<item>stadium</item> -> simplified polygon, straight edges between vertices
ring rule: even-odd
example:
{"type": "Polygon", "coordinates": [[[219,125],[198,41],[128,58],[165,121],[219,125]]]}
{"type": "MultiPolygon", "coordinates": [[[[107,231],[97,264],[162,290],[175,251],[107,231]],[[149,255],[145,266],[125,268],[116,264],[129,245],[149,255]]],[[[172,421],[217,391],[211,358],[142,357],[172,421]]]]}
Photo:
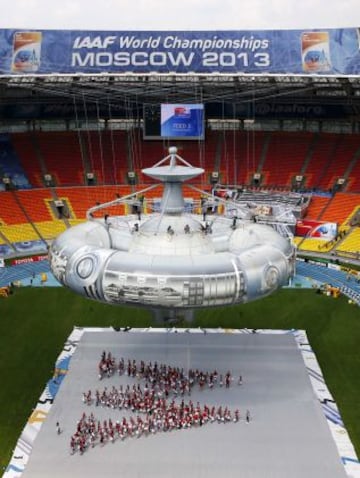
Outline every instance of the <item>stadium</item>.
{"type": "MultiPolygon", "coordinates": [[[[359,476],[360,433],[358,363],[360,284],[360,133],[359,28],[308,30],[185,32],[109,32],[0,30],[0,200],[1,374],[5,387],[1,387],[1,463],[5,477],[75,476],[114,476],[113,466],[127,476],[159,475],[174,476],[238,476],[240,468],[246,476],[359,476]],[[189,180],[190,188],[183,193],[187,214],[233,218],[234,210],[246,210],[252,222],[270,227],[297,248],[296,273],[287,287],[262,300],[248,304],[197,311],[191,323],[185,314],[160,326],[148,309],[115,307],[75,296],[60,285],[52,275],[47,253],[58,236],[88,221],[90,210],[94,220],[105,221],[107,217],[140,217],[159,213],[162,192],[151,177],[143,173],[166,156],[170,148],[205,174],[189,180]],[[96,443],[84,452],[82,442],[70,453],[70,438],[82,413],[100,412],[100,420],[108,420],[111,413],[102,407],[95,409],[93,397],[84,409],[81,393],[119,384],[111,372],[107,382],[99,384],[96,367],[104,349],[119,358],[123,349],[129,358],[181,367],[232,372],[230,391],[206,378],[210,391],[202,391],[202,378],[192,392],[192,401],[233,407],[230,421],[220,413],[214,422],[237,421],[235,408],[240,408],[241,423],[211,424],[211,413],[204,409],[204,422],[170,427],[169,422],[146,440],[141,417],[131,440],[107,426],[98,433],[113,444],[96,443]],[[225,444],[217,454],[217,441],[225,444]]],[[[131,370],[119,378],[123,386],[133,386],[131,370]]],[[[180,393],[175,386],[169,395],[180,393]]],[[[200,294],[198,285],[193,305],[200,294]]]]}

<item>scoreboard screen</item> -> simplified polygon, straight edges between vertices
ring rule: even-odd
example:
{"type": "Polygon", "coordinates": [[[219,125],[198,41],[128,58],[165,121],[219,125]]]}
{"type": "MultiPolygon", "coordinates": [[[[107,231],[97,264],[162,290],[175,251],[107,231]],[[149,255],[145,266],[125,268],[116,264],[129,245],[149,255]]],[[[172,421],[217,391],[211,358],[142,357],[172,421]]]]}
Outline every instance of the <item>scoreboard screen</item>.
{"type": "Polygon", "coordinates": [[[184,139],[193,140],[204,139],[204,104],[161,104],[159,105],[144,105],[144,139],[184,139]]]}

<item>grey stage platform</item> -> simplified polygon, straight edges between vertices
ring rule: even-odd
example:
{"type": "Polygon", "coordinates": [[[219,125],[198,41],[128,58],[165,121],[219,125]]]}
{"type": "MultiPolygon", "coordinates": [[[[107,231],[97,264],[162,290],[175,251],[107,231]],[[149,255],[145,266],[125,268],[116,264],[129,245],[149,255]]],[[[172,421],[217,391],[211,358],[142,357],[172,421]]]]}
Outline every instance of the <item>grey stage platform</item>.
{"type": "Polygon", "coordinates": [[[95,333],[86,331],[72,359],[69,372],[63,383],[48,417],[39,434],[23,478],[106,478],[110,477],[133,478],[147,477],[166,478],[200,477],[283,478],[344,478],[346,475],[319,403],[314,394],[300,353],[292,335],[200,334],[137,333],[111,332],[95,333]],[[124,357],[162,362],[178,366],[223,371],[231,370],[236,378],[241,372],[244,382],[242,386],[234,385],[228,391],[223,388],[192,392],[191,400],[212,405],[228,405],[233,410],[237,408],[244,412],[249,409],[253,418],[249,426],[243,421],[224,425],[215,423],[194,429],[159,433],[154,436],[128,439],[88,450],[82,455],[70,455],[69,448],[70,437],[75,431],[77,421],[84,411],[103,419],[111,417],[114,421],[124,413],[99,407],[82,405],[82,392],[124,383],[130,379],[116,376],[99,382],[97,378],[97,366],[102,350],[110,350],[116,358],[124,357]],[[64,430],[60,436],[55,433],[58,420],[64,430]]]}

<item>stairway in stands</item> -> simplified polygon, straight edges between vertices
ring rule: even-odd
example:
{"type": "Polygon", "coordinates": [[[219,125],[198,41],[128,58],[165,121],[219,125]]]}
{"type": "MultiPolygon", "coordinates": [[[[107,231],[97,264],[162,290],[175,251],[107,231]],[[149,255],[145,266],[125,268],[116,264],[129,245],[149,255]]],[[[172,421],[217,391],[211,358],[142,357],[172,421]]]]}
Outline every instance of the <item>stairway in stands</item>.
{"type": "Polygon", "coordinates": [[[84,184],[84,168],[82,160],[81,150],[78,137],[75,131],[63,131],[61,132],[36,132],[35,138],[40,152],[46,167],[46,172],[53,176],[56,184],[60,186],[73,185],[79,185],[84,184]]]}
{"type": "Polygon", "coordinates": [[[331,155],[328,159],[326,166],[317,184],[317,188],[324,190],[328,190],[333,188],[338,178],[344,177],[348,167],[352,160],[359,146],[358,142],[359,140],[357,136],[346,134],[339,134],[336,140],[334,148],[331,155]]]}
{"type": "Polygon", "coordinates": [[[116,131],[111,130],[107,131],[91,131],[83,135],[83,139],[87,150],[87,155],[92,172],[94,172],[96,177],[96,184],[117,184],[126,182],[126,175],[128,168],[128,154],[127,135],[126,131],[116,131]]]}
{"type": "Polygon", "coordinates": [[[266,184],[270,186],[285,186],[290,187],[294,176],[299,175],[310,147],[312,138],[312,133],[294,132],[275,132],[271,134],[265,161],[261,170],[266,178],[266,184]]]}
{"type": "Polygon", "coordinates": [[[322,212],[327,205],[330,201],[332,197],[324,196],[319,196],[313,195],[311,199],[311,201],[306,213],[306,219],[317,220],[320,218],[322,212]]]}
{"type": "Polygon", "coordinates": [[[329,161],[334,153],[337,143],[338,139],[338,135],[334,134],[321,134],[314,148],[313,154],[304,173],[306,177],[306,188],[317,188],[329,161]]]}
{"type": "Polygon", "coordinates": [[[336,222],[340,224],[344,224],[349,221],[351,216],[358,207],[360,207],[360,196],[358,195],[346,193],[338,193],[333,196],[332,200],[328,203],[327,207],[323,210],[319,217],[319,219],[323,221],[336,222]]]}

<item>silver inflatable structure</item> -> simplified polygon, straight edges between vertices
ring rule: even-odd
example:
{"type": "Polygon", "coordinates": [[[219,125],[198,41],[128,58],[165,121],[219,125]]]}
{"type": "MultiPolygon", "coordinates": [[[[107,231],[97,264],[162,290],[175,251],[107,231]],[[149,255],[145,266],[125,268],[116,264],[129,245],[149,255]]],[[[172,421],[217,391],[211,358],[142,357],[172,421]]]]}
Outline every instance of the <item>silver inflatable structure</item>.
{"type": "MultiPolygon", "coordinates": [[[[72,227],[57,237],[50,247],[50,263],[53,274],[63,285],[88,298],[112,304],[141,306],[156,310],[163,309],[167,314],[206,307],[238,304],[265,297],[287,283],[294,273],[295,261],[295,249],[289,240],[281,236],[271,227],[255,223],[249,210],[229,200],[217,198],[188,184],[189,188],[203,194],[201,202],[198,206],[198,214],[188,213],[182,190],[183,182],[202,174],[204,170],[192,166],[179,156],[175,147],[171,147],[167,156],[153,167],[144,169],[143,173],[165,185],[158,213],[143,214],[141,200],[134,201],[134,195],[123,197],[108,203],[93,207],[87,213],[88,222],[72,227]],[[105,216],[100,219],[94,219],[94,213],[102,209],[125,203],[137,207],[136,213],[123,216],[105,216]],[[225,210],[222,214],[210,213],[208,208],[225,210]]],[[[137,193],[137,199],[151,189],[160,184],[155,184],[137,193]]]]}

